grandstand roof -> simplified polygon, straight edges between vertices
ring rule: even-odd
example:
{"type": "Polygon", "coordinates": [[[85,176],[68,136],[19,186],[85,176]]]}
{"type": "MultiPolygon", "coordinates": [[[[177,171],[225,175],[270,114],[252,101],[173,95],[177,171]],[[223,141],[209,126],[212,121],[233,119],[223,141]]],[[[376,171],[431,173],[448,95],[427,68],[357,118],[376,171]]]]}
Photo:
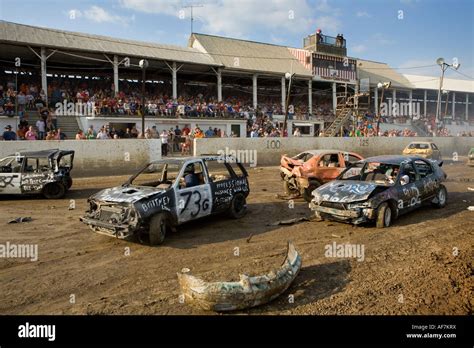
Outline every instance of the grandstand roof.
{"type": "Polygon", "coordinates": [[[370,78],[370,84],[375,85],[380,82],[391,82],[393,87],[398,88],[406,89],[410,89],[414,88],[408,79],[403,75],[399,73],[387,65],[389,64],[365,60],[359,59],[357,61],[357,66],[359,73],[359,79],[370,78]]]}
{"type": "Polygon", "coordinates": [[[188,47],[184,47],[120,39],[110,37],[80,33],[46,28],[20,24],[4,21],[0,21],[0,42],[22,45],[41,46],[65,50],[76,50],[112,54],[116,54],[124,56],[134,56],[143,58],[172,61],[187,63],[211,65],[217,66],[212,57],[198,50],[188,47]]]}
{"type": "Polygon", "coordinates": [[[251,41],[202,34],[194,33],[190,39],[190,46],[191,46],[209,54],[215,62],[223,65],[226,70],[245,70],[251,72],[259,72],[283,75],[287,72],[292,72],[301,77],[312,77],[311,72],[302,65],[295,56],[293,56],[286,46],[282,46],[251,41]],[[235,65],[237,57],[238,59],[238,66],[235,65]]]}
{"type": "MultiPolygon", "coordinates": [[[[418,75],[404,74],[404,77],[408,79],[413,86],[417,89],[425,89],[438,90],[440,77],[426,76],[418,75]]],[[[445,77],[443,80],[443,89],[445,90],[459,92],[465,92],[474,93],[474,80],[466,80],[447,78],[445,77]]]]}

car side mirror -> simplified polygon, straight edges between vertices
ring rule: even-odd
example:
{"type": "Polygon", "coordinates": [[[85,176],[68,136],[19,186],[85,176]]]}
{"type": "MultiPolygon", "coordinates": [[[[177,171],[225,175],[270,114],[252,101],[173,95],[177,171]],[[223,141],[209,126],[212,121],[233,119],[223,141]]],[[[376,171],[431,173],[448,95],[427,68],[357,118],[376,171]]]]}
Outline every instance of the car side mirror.
{"type": "Polygon", "coordinates": [[[409,176],[407,175],[403,175],[400,180],[400,184],[403,186],[409,183],[409,176]]]}

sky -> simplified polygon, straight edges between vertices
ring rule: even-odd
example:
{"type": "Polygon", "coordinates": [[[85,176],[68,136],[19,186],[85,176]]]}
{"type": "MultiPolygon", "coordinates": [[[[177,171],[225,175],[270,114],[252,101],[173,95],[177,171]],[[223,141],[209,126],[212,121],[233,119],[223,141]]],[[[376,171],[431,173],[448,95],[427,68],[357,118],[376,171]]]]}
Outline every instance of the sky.
{"type": "Polygon", "coordinates": [[[466,79],[474,79],[474,0],[468,0],[163,0],[30,0],[14,1],[0,0],[0,19],[12,22],[128,39],[186,46],[190,33],[190,5],[200,6],[194,8],[194,32],[216,35],[302,48],[303,38],[319,29],[326,35],[335,36],[341,32],[347,41],[348,56],[388,63],[402,73],[435,76],[440,76],[440,68],[434,63],[439,56],[451,63],[455,58],[461,64],[458,72],[448,70],[447,77],[466,79]]]}

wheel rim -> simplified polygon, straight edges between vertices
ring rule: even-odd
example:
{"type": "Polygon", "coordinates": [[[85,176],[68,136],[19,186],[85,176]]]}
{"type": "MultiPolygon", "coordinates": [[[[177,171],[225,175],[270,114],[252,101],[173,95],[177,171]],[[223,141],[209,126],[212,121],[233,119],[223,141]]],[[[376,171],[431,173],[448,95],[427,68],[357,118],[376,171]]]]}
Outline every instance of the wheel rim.
{"type": "Polygon", "coordinates": [[[384,225],[388,227],[390,225],[391,219],[391,209],[388,207],[387,207],[384,213],[384,225]]]}
{"type": "Polygon", "coordinates": [[[160,232],[162,236],[165,235],[166,231],[166,225],[165,221],[162,220],[160,223],[160,232]]]}
{"type": "Polygon", "coordinates": [[[440,205],[441,203],[441,205],[445,203],[446,195],[445,197],[444,189],[441,189],[438,194],[438,201],[440,205]]]}

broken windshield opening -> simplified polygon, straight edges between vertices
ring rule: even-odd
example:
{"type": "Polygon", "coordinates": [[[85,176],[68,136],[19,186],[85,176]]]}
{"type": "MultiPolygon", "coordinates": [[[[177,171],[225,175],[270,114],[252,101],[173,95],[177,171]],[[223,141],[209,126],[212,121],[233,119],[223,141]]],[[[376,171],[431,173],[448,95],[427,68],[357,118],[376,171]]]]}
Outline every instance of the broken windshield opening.
{"type": "Polygon", "coordinates": [[[399,175],[399,171],[400,167],[398,164],[391,164],[376,162],[358,162],[341,173],[338,179],[341,180],[351,180],[373,182],[378,185],[391,186],[395,184],[399,175]]]}
{"type": "Polygon", "coordinates": [[[143,186],[154,187],[162,189],[167,189],[171,187],[175,181],[178,175],[182,165],[177,164],[161,163],[154,163],[150,164],[145,168],[136,176],[131,178],[132,179],[128,182],[132,185],[137,186],[143,186]]]}

